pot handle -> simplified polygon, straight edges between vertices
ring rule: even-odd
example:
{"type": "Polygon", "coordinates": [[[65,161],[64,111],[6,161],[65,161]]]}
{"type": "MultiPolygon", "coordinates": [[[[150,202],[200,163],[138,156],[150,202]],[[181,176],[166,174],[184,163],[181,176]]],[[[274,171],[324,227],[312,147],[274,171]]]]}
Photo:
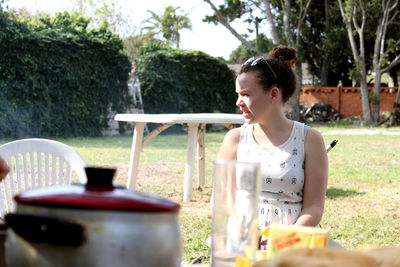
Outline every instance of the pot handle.
{"type": "Polygon", "coordinates": [[[8,230],[7,229],[7,225],[3,217],[0,216],[0,231],[8,230]]]}
{"type": "Polygon", "coordinates": [[[13,230],[17,234],[29,242],[40,243],[46,243],[51,245],[68,246],[80,246],[86,241],[85,230],[82,225],[68,221],[62,218],[38,215],[15,213],[10,213],[5,216],[7,226],[13,230]]]}

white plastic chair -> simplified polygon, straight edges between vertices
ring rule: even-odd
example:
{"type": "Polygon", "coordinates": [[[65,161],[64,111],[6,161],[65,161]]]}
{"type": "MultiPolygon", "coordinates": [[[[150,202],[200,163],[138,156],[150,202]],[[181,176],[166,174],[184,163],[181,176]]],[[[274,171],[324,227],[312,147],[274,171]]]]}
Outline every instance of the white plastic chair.
{"type": "Polygon", "coordinates": [[[4,217],[5,213],[15,210],[15,205],[13,197],[17,194],[35,188],[47,186],[69,184],[71,183],[72,171],[76,173],[81,183],[86,183],[86,176],[84,168],[86,164],[77,152],[70,147],[60,142],[46,139],[22,139],[16,141],[10,142],[0,146],[0,156],[6,161],[10,168],[10,172],[7,176],[0,184],[1,203],[0,204],[0,217],[4,217]]]}

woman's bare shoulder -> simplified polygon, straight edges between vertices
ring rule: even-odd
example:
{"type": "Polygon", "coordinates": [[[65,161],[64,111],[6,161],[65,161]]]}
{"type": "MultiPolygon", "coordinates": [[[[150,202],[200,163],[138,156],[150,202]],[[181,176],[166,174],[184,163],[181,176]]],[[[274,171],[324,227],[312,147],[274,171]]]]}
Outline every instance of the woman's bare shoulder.
{"type": "Polygon", "coordinates": [[[236,140],[238,141],[240,137],[241,128],[235,128],[230,130],[229,130],[225,136],[225,139],[228,139],[232,141],[236,141],[236,140]]]}
{"type": "Polygon", "coordinates": [[[313,153],[317,152],[321,153],[325,152],[325,148],[323,136],[321,134],[318,130],[312,128],[308,128],[306,132],[305,139],[305,146],[306,152],[310,152],[313,153]]]}
{"type": "Polygon", "coordinates": [[[240,128],[234,128],[227,132],[227,133],[224,138],[222,145],[219,152],[218,158],[227,159],[227,160],[232,159],[236,159],[236,155],[239,141],[240,137],[240,128]]]}
{"type": "Polygon", "coordinates": [[[306,138],[311,139],[320,138],[322,137],[321,133],[317,130],[311,127],[309,127],[308,129],[307,127],[306,134],[306,138]]]}

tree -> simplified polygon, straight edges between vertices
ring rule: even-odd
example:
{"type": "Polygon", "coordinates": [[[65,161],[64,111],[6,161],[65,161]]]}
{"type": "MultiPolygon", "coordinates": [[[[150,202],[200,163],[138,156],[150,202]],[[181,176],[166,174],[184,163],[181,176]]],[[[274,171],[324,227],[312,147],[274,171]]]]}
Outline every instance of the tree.
{"type": "Polygon", "coordinates": [[[5,6],[6,6],[7,9],[7,6],[4,4],[6,3],[10,0],[0,0],[0,10],[2,10],[4,5],[5,6]]]}
{"type": "Polygon", "coordinates": [[[307,64],[308,70],[310,74],[317,78],[315,83],[321,86],[337,86],[340,81],[343,86],[352,86],[352,80],[350,79],[349,70],[353,68],[353,59],[350,45],[348,42],[346,29],[342,26],[342,20],[337,1],[331,1],[325,0],[323,1],[313,1],[310,6],[307,13],[301,35],[301,45],[304,59],[307,64]]]}
{"type": "Polygon", "coordinates": [[[99,28],[105,23],[110,31],[114,33],[117,33],[122,36],[127,36],[131,34],[133,30],[130,28],[129,19],[128,15],[123,12],[123,7],[120,5],[118,0],[71,0],[74,4],[73,10],[86,17],[91,17],[89,27],[95,28],[99,28]]]}
{"type": "Polygon", "coordinates": [[[122,39],[124,46],[125,53],[126,53],[131,60],[136,59],[139,55],[141,49],[145,46],[151,43],[156,43],[162,41],[155,39],[154,35],[140,34],[133,34],[129,36],[123,39],[122,39]]]}
{"type": "MultiPolygon", "coordinates": [[[[240,1],[236,0],[230,0],[226,1],[226,5],[220,5],[218,9],[210,0],[203,0],[209,4],[215,13],[213,16],[206,16],[204,21],[208,22],[212,22],[215,24],[220,23],[225,27],[244,45],[249,49],[251,53],[261,54],[254,45],[247,41],[245,37],[240,34],[231,26],[231,22],[237,18],[241,18],[246,12],[246,6],[245,2],[240,1]]],[[[251,18],[247,18],[247,22],[252,22],[251,18]]]]}
{"type": "MultiPolygon", "coordinates": [[[[229,62],[232,63],[241,63],[245,61],[247,59],[253,56],[257,56],[257,54],[253,51],[249,50],[245,45],[241,44],[235,50],[231,52],[229,62]]],[[[260,51],[265,54],[272,50],[273,46],[272,40],[267,38],[264,34],[259,34],[257,39],[250,41],[250,43],[256,47],[260,51]]]]}
{"type": "MultiPolygon", "coordinates": [[[[393,46],[390,46],[387,39],[387,32],[389,27],[399,15],[399,10],[397,7],[400,0],[381,0],[380,9],[377,1],[372,1],[368,2],[361,0],[338,0],[341,13],[348,35],[349,40],[352,50],[353,57],[356,64],[354,72],[357,76],[360,86],[362,102],[364,123],[367,125],[375,125],[379,122],[380,102],[380,83],[382,74],[389,71],[400,63],[400,54],[389,61],[388,53],[393,46]],[[367,80],[368,69],[367,68],[367,47],[365,41],[366,26],[368,22],[376,25],[375,39],[373,49],[373,71],[375,78],[375,82],[371,99],[368,89],[367,80]],[[379,19],[372,22],[369,21],[368,10],[372,10],[376,14],[380,14],[379,19]],[[372,101],[372,113],[370,106],[372,101]]],[[[395,46],[399,46],[399,40],[394,40],[395,46]]]]}
{"type": "Polygon", "coordinates": [[[143,30],[147,31],[148,34],[152,35],[156,35],[161,34],[166,41],[169,45],[175,44],[176,48],[179,48],[180,44],[180,31],[183,29],[191,29],[191,25],[190,20],[186,15],[178,15],[177,12],[179,9],[179,7],[167,6],[164,11],[163,15],[159,15],[152,11],[147,11],[150,13],[150,17],[142,22],[148,25],[143,27],[143,30]]]}
{"type": "MultiPolygon", "coordinates": [[[[278,8],[283,11],[282,18],[283,16],[284,33],[283,35],[287,45],[290,47],[296,48],[301,57],[302,52],[300,45],[300,37],[301,31],[311,0],[299,1],[297,9],[298,13],[294,15],[291,4],[291,0],[283,0],[278,8]]],[[[298,120],[299,118],[299,102],[301,87],[302,75],[302,71],[301,62],[302,61],[298,60],[295,65],[297,76],[298,74],[299,79],[296,90],[294,94],[288,101],[286,107],[287,111],[291,118],[298,120]]],[[[267,17],[268,22],[271,28],[272,35],[274,43],[279,44],[280,39],[278,38],[276,26],[276,18],[275,20],[271,8],[271,4],[270,0],[263,0],[265,6],[267,17]]]]}
{"type": "MultiPolygon", "coordinates": [[[[249,23],[257,23],[258,17],[252,14],[257,11],[265,17],[268,23],[274,45],[283,44],[295,48],[301,58],[302,53],[300,43],[301,32],[311,0],[300,0],[296,1],[286,0],[279,1],[261,0],[248,1],[232,0],[226,0],[224,5],[221,5],[217,8],[211,0],[203,0],[208,3],[214,12],[214,16],[207,16],[204,21],[219,23],[226,27],[243,45],[247,46],[249,50],[259,54],[263,54],[232,27],[231,22],[237,18],[242,18],[249,23]],[[277,30],[282,28],[283,30],[277,30]]],[[[285,107],[288,117],[297,120],[299,119],[299,100],[301,85],[298,81],[298,85],[294,94],[288,102],[285,107]]],[[[301,61],[299,59],[296,63],[296,72],[300,81],[302,80],[301,61]]]]}

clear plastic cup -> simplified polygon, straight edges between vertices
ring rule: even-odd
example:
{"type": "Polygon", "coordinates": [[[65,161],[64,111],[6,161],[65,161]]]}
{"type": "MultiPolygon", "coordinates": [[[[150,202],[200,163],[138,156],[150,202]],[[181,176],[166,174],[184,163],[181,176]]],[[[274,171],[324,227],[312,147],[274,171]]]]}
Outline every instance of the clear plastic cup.
{"type": "Polygon", "coordinates": [[[260,163],[234,161],[216,160],[214,164],[212,208],[212,244],[211,267],[235,266],[237,258],[243,258],[255,261],[255,257],[258,244],[257,225],[258,227],[258,204],[260,173],[260,163]]]}

